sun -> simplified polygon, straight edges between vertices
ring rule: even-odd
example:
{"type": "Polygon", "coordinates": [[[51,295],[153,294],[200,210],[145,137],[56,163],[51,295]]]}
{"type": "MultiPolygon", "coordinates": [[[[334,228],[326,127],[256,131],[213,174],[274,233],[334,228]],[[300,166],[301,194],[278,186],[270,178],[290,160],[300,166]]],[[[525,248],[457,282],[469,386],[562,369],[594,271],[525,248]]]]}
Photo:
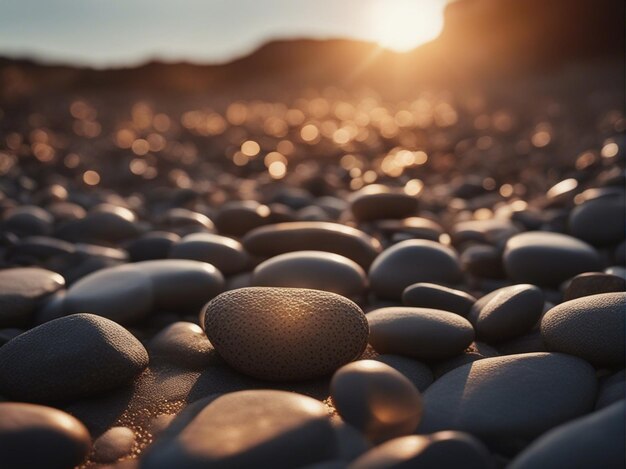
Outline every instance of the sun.
{"type": "Polygon", "coordinates": [[[443,14],[447,0],[377,0],[371,7],[371,38],[383,47],[400,52],[405,52],[414,48],[437,37],[443,28],[443,14]]]}

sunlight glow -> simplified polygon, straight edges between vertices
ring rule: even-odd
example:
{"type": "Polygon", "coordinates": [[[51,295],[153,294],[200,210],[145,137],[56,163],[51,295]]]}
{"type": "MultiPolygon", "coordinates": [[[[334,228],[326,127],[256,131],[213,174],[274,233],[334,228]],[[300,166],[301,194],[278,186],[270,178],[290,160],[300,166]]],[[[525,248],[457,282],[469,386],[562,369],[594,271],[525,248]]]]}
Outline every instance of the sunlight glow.
{"type": "Polygon", "coordinates": [[[406,52],[421,44],[429,41],[437,37],[443,28],[443,16],[446,0],[396,0],[390,1],[380,0],[373,4],[371,15],[372,27],[372,38],[382,46],[400,52],[406,52]]]}

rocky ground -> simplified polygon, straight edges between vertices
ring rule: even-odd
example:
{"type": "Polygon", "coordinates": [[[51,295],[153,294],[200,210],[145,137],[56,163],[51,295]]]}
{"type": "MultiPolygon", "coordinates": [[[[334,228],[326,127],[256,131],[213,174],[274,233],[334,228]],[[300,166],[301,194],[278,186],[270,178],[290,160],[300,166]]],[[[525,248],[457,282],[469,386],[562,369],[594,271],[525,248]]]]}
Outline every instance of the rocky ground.
{"type": "Polygon", "coordinates": [[[167,96],[104,92],[49,94],[0,102],[0,466],[10,468],[194,468],[199,467],[312,468],[555,468],[624,467],[624,386],[626,293],[624,91],[592,64],[484,87],[420,90],[400,101],[370,90],[313,89],[264,100],[243,100],[226,96],[167,96]]]}

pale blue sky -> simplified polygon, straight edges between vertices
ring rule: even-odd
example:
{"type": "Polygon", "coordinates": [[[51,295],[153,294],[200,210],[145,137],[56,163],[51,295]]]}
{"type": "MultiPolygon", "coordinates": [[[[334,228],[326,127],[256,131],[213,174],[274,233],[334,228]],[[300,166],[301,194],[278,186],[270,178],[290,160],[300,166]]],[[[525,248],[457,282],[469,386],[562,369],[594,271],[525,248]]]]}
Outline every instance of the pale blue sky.
{"type": "Polygon", "coordinates": [[[446,0],[151,0],[0,0],[0,54],[16,57],[34,57],[50,62],[77,63],[95,66],[130,65],[154,58],[169,60],[190,60],[204,62],[220,62],[247,53],[268,39],[298,37],[345,37],[384,41],[406,48],[407,44],[414,45],[434,35],[440,26],[441,14],[446,0]]]}

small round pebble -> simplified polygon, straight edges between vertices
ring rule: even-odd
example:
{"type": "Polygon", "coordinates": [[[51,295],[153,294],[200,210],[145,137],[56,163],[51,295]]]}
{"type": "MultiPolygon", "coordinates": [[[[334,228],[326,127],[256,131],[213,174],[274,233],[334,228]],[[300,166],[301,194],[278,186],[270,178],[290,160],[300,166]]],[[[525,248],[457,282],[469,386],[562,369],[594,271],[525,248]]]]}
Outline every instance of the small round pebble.
{"type": "Polygon", "coordinates": [[[583,358],[596,366],[624,366],[626,358],[626,350],[624,338],[624,332],[626,328],[626,292],[587,296],[562,303],[549,310],[543,317],[541,323],[541,333],[544,341],[549,350],[571,354],[583,358]]]}
{"type": "Polygon", "coordinates": [[[370,343],[377,352],[395,354],[426,360],[448,358],[460,353],[474,340],[474,331],[471,324],[464,318],[456,314],[436,309],[404,307],[388,307],[375,310],[367,314],[367,318],[370,328],[370,343]]]}
{"type": "Polygon", "coordinates": [[[623,193],[617,196],[603,197],[585,202],[572,210],[569,219],[569,230],[572,235],[589,243],[597,246],[608,245],[614,245],[624,240],[626,236],[626,201],[623,193]]]}
{"type": "Polygon", "coordinates": [[[396,189],[378,184],[372,184],[361,189],[350,196],[350,208],[355,219],[360,222],[370,221],[380,219],[400,219],[409,217],[417,212],[418,204],[418,200],[415,196],[410,196],[400,189],[396,189]]]}
{"type": "Polygon", "coordinates": [[[94,453],[93,458],[96,461],[102,463],[112,463],[121,458],[128,456],[131,452],[135,443],[136,438],[134,433],[130,428],[124,427],[112,427],[100,436],[94,441],[93,448],[94,453]]]}
{"type": "Polygon", "coordinates": [[[173,259],[188,259],[205,262],[213,265],[225,275],[229,275],[241,272],[248,266],[249,260],[248,254],[244,250],[240,242],[234,239],[210,233],[192,233],[184,237],[173,245],[169,253],[169,257],[173,259]]]}
{"type": "Polygon", "coordinates": [[[555,426],[585,414],[593,409],[597,385],[594,369],[584,360],[569,355],[552,353],[532,353],[482,359],[455,369],[445,374],[431,385],[423,395],[424,413],[418,432],[425,433],[446,430],[466,431],[486,441],[501,444],[505,441],[530,440],[555,426]]]}
{"type": "Polygon", "coordinates": [[[306,288],[333,292],[351,298],[362,294],[366,288],[367,282],[365,271],[355,262],[345,257],[335,254],[319,251],[300,251],[292,253],[286,253],[271,258],[258,265],[254,270],[252,281],[254,285],[259,286],[289,287],[296,288],[306,288]]]}
{"type": "Polygon", "coordinates": [[[439,243],[428,240],[405,240],[387,249],[379,255],[369,269],[369,278],[372,290],[378,297],[399,300],[405,288],[415,283],[422,282],[453,284],[461,280],[461,272],[459,260],[455,251],[439,243]]]}
{"type": "Polygon", "coordinates": [[[169,325],[152,338],[148,346],[149,351],[151,356],[157,356],[162,358],[168,362],[184,368],[195,369],[201,369],[211,363],[216,353],[201,327],[196,324],[180,321],[169,325]]]}
{"type": "Polygon", "coordinates": [[[329,460],[338,455],[334,432],[325,405],[309,397],[290,392],[267,390],[249,390],[226,394],[216,398],[202,409],[190,422],[176,433],[176,419],[166,432],[175,435],[157,441],[143,457],[142,469],[170,469],[176,467],[200,467],[208,469],[230,467],[271,467],[277,469],[287,469],[329,460]]]}
{"type": "Polygon", "coordinates": [[[359,357],[367,346],[368,326],[364,313],[356,304],[344,297],[332,293],[315,290],[290,288],[252,287],[224,292],[206,305],[204,316],[204,329],[210,341],[221,356],[234,368],[248,375],[269,380],[305,380],[332,373],[341,366],[359,357]]]}
{"type": "Polygon", "coordinates": [[[82,313],[56,319],[36,327],[16,337],[0,348],[0,393],[16,399],[44,403],[69,400],[105,392],[130,383],[148,364],[148,354],[141,343],[119,324],[100,316],[82,313]]]}
{"type": "Polygon", "coordinates": [[[430,283],[417,283],[407,287],[403,292],[402,297],[402,303],[408,306],[437,309],[455,313],[465,317],[467,316],[472,306],[476,302],[476,298],[469,294],[462,291],[430,283]]]}
{"type": "Polygon", "coordinates": [[[72,416],[60,410],[44,406],[38,405],[14,402],[0,402],[0,466],[9,469],[32,469],[36,468],[65,469],[70,469],[81,464],[86,459],[91,447],[91,439],[88,431],[82,423],[72,416]]]}
{"type": "Polygon", "coordinates": [[[418,390],[406,377],[391,367],[379,361],[361,360],[346,365],[337,370],[333,376],[330,387],[330,393],[335,407],[342,418],[348,423],[360,430],[373,442],[379,442],[411,433],[417,428],[421,414],[421,398],[418,390]]]}
{"type": "Polygon", "coordinates": [[[564,281],[581,273],[601,270],[601,261],[599,255],[593,247],[586,243],[573,237],[558,233],[542,232],[526,232],[514,236],[507,241],[504,253],[504,262],[506,273],[510,279],[517,283],[528,283],[543,286],[550,286],[555,287],[564,281]]]}
{"type": "Polygon", "coordinates": [[[514,285],[496,290],[481,298],[471,308],[468,318],[475,328],[477,339],[490,343],[503,342],[522,335],[530,331],[539,319],[543,311],[544,303],[544,295],[538,287],[527,284],[514,285]]]}
{"type": "Polygon", "coordinates": [[[268,224],[271,211],[268,206],[259,203],[253,200],[245,201],[233,201],[225,203],[216,214],[214,218],[214,222],[219,233],[225,235],[239,237],[243,236],[250,231],[255,228],[268,224]]]}

